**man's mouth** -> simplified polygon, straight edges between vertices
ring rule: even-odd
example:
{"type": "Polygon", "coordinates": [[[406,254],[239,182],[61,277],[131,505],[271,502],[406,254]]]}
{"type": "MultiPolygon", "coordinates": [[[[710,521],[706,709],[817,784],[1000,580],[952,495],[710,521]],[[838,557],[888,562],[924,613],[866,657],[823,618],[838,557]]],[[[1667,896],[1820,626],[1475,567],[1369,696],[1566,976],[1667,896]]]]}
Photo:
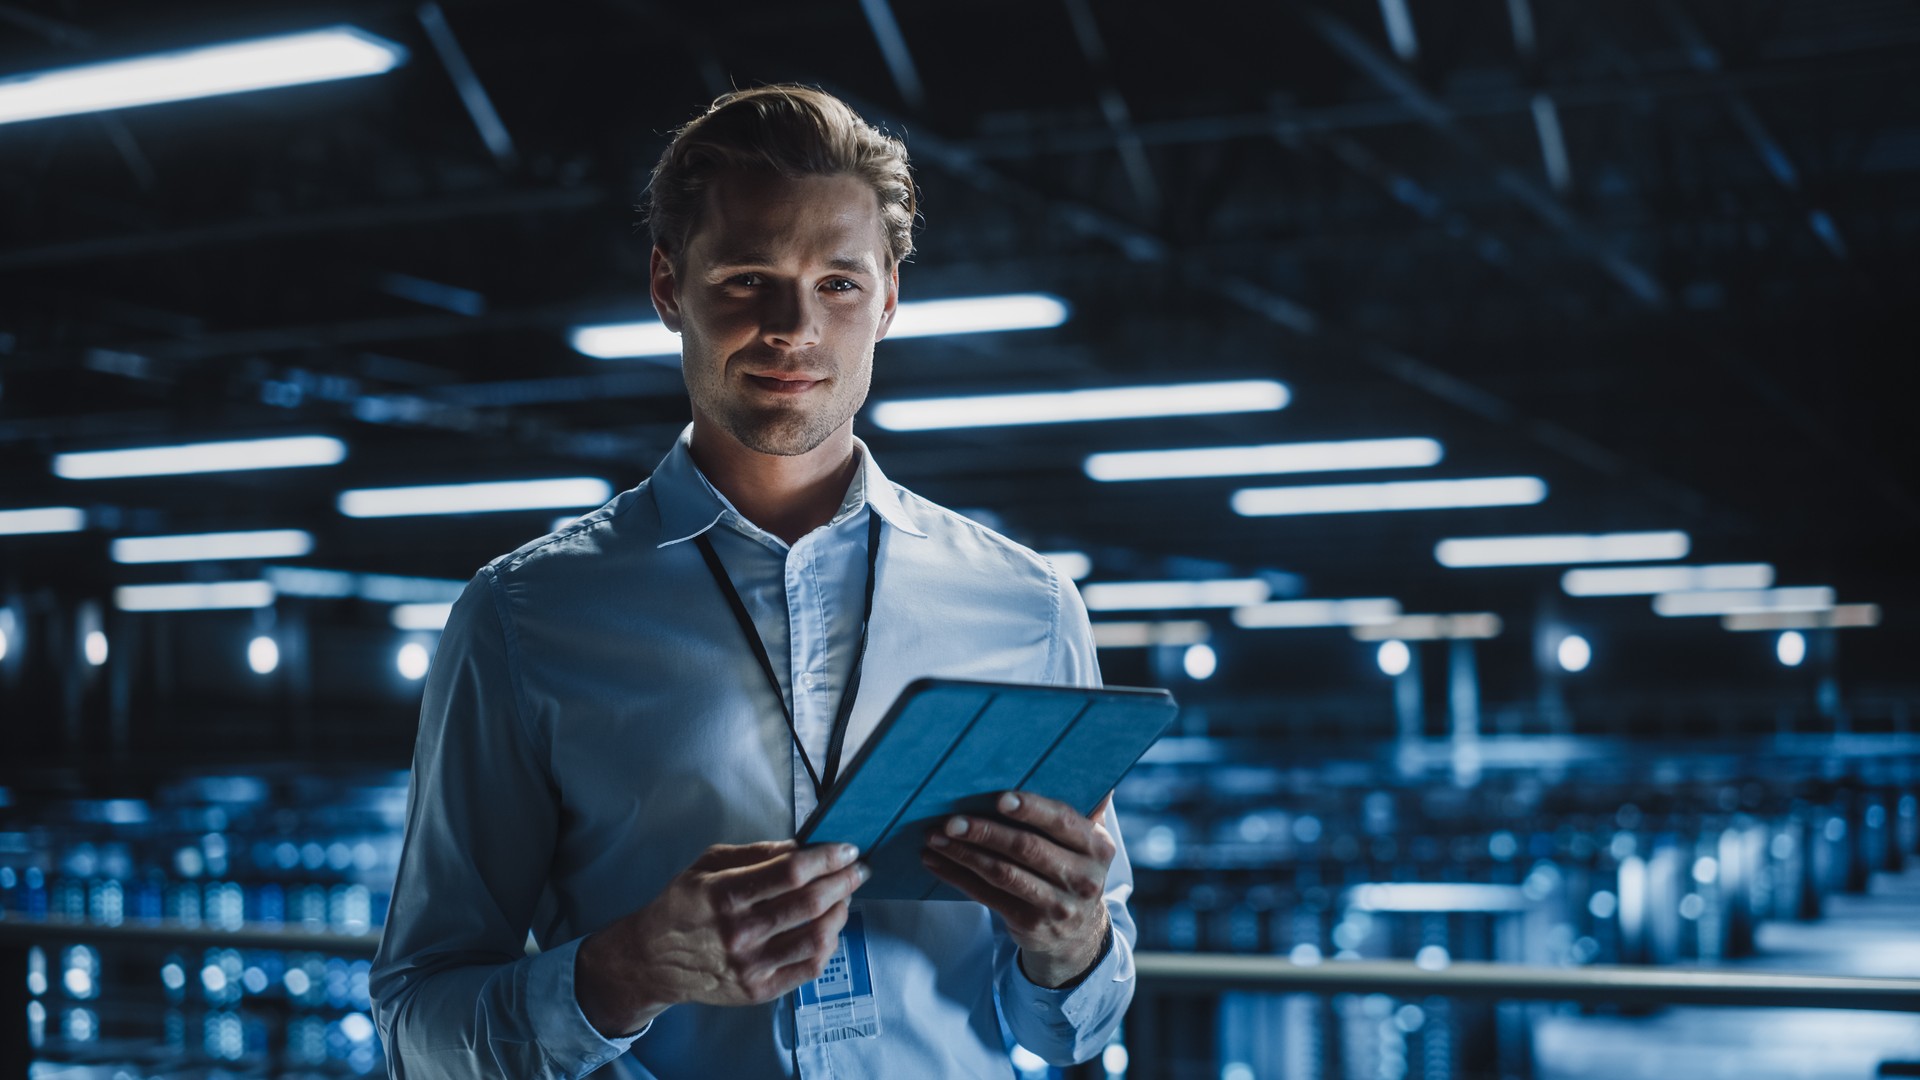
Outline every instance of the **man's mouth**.
{"type": "Polygon", "coordinates": [[[765,375],[748,374],[746,377],[750,384],[773,393],[788,394],[803,393],[825,380],[798,373],[782,375],[769,374],[765,375]]]}

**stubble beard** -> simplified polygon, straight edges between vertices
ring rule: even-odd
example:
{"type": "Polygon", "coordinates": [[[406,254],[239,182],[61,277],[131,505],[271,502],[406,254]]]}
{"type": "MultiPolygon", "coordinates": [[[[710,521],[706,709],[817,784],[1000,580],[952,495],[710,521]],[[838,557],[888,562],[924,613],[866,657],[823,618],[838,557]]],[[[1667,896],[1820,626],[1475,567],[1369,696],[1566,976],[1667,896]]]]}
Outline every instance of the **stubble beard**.
{"type": "Polygon", "coordinates": [[[833,375],[827,385],[803,395],[810,398],[826,390],[825,400],[781,406],[755,406],[727,392],[724,374],[717,381],[708,377],[688,378],[688,391],[695,405],[740,444],[757,453],[786,457],[801,456],[817,448],[857,413],[869,391],[871,370],[870,363],[833,375]]]}

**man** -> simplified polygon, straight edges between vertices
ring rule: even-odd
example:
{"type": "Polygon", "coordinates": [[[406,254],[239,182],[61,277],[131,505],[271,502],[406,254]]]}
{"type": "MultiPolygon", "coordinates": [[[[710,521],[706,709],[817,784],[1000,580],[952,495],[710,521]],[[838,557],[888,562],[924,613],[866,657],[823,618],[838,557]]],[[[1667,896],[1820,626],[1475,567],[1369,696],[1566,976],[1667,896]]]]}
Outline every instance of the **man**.
{"type": "Polygon", "coordinates": [[[869,389],[873,349],[892,323],[916,205],[904,149],[823,92],[788,85],[730,93],[675,135],[650,184],[651,295],[663,323],[680,334],[694,422],[648,480],[575,523],[484,566],[453,609],[424,696],[404,850],[372,987],[394,1077],[579,1077],[613,1060],[622,1077],[1010,1077],[1001,1021],[1024,1046],[1059,1064],[1099,1053],[1132,996],[1130,870],[1106,807],[1091,818],[1033,794],[1007,793],[994,820],[950,818],[922,854],[930,871],[977,902],[861,902],[857,852],[788,840],[906,683],[925,675],[1094,685],[1098,678],[1086,615],[1074,588],[1034,553],[888,482],[850,426],[869,389]],[[823,1032],[807,1010],[830,960],[836,975],[865,962],[871,1023],[823,1032]],[[542,951],[524,955],[529,928],[542,951]]]}

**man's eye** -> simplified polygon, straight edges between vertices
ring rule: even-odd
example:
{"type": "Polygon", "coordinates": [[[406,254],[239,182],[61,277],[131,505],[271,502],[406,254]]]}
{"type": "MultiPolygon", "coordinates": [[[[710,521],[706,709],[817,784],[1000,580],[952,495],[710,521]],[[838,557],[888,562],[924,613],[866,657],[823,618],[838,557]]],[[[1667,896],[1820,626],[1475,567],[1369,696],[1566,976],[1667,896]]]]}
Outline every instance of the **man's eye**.
{"type": "Polygon", "coordinates": [[[858,284],[848,279],[842,278],[838,279],[832,279],[826,283],[826,287],[829,291],[838,292],[850,292],[858,288],[858,284]]]}
{"type": "Polygon", "coordinates": [[[762,283],[761,275],[755,273],[741,273],[727,280],[729,284],[745,286],[755,286],[762,283]]]}

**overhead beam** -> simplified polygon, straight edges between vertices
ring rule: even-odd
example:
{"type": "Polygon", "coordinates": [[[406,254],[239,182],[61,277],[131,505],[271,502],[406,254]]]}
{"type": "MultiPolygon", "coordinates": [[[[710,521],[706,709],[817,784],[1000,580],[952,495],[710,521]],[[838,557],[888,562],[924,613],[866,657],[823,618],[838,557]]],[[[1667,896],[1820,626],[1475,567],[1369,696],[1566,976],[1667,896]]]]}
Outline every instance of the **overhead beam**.
{"type": "Polygon", "coordinates": [[[1518,172],[1496,162],[1475,137],[1462,127],[1453,111],[1418,83],[1404,68],[1382,53],[1344,22],[1321,10],[1308,8],[1301,13],[1309,24],[1336,53],[1378,86],[1402,101],[1421,122],[1447,139],[1463,155],[1489,173],[1496,186],[1563,237],[1644,305],[1658,310],[1669,302],[1664,287],[1650,274],[1605,243],[1555,197],[1518,172]]]}
{"type": "Polygon", "coordinates": [[[1089,0],[1063,0],[1079,47],[1098,83],[1098,94],[1103,115],[1114,138],[1114,144],[1136,198],[1146,213],[1157,214],[1162,202],[1160,188],[1146,154],[1144,145],[1134,130],[1134,121],[1128,104],[1118,85],[1109,53],[1089,0]]]}
{"type": "Polygon", "coordinates": [[[453,83],[472,122],[499,168],[511,172],[517,161],[517,154],[510,135],[437,2],[427,0],[416,10],[416,15],[453,83]]]}
{"type": "Polygon", "coordinates": [[[924,85],[906,40],[888,0],[860,0],[862,9],[895,85],[903,100],[913,111],[923,111],[927,105],[924,85]]]}

